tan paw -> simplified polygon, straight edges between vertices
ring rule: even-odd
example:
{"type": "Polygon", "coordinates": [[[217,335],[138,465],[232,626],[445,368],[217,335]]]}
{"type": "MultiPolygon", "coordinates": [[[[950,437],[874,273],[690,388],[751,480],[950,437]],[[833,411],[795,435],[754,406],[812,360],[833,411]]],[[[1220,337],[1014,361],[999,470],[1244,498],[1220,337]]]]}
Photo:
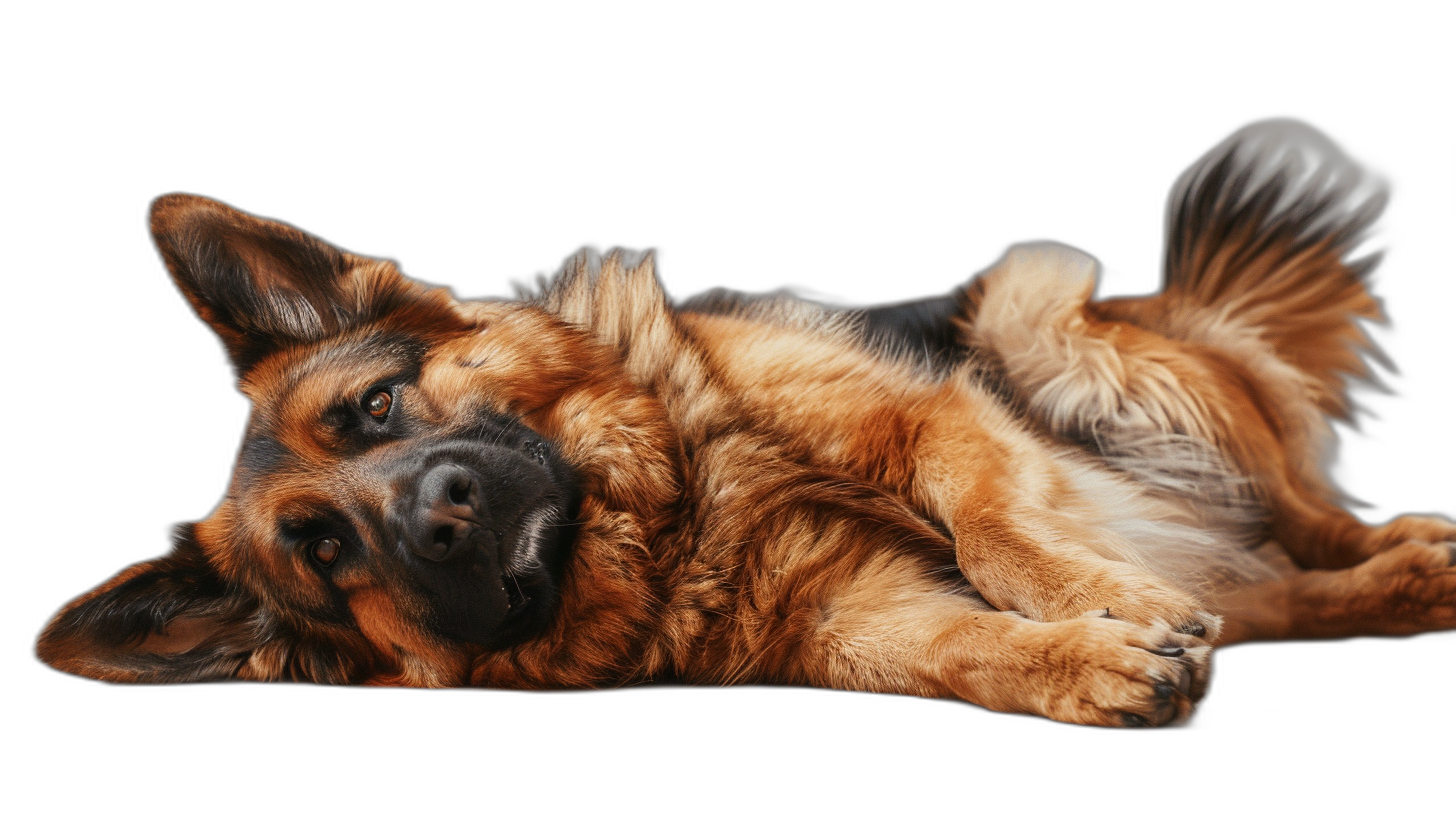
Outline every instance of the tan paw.
{"type": "Polygon", "coordinates": [[[1218,616],[1207,611],[1193,598],[1163,585],[1151,576],[1131,570],[1121,574],[1099,576],[1097,580],[1067,593],[1060,601],[1062,608],[1052,620],[1062,620],[1085,615],[1107,617],[1151,627],[1165,625],[1176,633],[1190,635],[1212,642],[1219,634],[1222,622],[1218,616]]]}
{"type": "Polygon", "coordinates": [[[1367,560],[1352,571],[1353,591],[1341,602],[1346,614],[1372,622],[1372,627],[1382,634],[1410,634],[1427,631],[1456,628],[1456,542],[1428,543],[1410,541],[1397,545],[1367,560]]]}
{"type": "Polygon", "coordinates": [[[1165,625],[1142,626],[1110,618],[1085,617],[1077,619],[1046,624],[1035,635],[1040,647],[1034,666],[1035,680],[1044,691],[1040,713],[1057,720],[1094,725],[1135,727],[1167,724],[1186,719],[1206,692],[1210,676],[1212,647],[1200,639],[1174,631],[1165,625]]]}
{"type": "Polygon", "coordinates": [[[1165,626],[1175,633],[1194,637],[1209,643],[1215,642],[1222,629],[1222,617],[1188,604],[1137,606],[1121,604],[1116,607],[1107,607],[1090,611],[1084,616],[1126,620],[1136,624],[1153,627],[1165,626]]]}
{"type": "Polygon", "coordinates": [[[1372,540],[1376,542],[1376,550],[1384,550],[1408,541],[1431,543],[1449,542],[1456,543],[1456,525],[1444,517],[1433,515],[1412,515],[1399,516],[1386,524],[1371,531],[1372,540]]]}

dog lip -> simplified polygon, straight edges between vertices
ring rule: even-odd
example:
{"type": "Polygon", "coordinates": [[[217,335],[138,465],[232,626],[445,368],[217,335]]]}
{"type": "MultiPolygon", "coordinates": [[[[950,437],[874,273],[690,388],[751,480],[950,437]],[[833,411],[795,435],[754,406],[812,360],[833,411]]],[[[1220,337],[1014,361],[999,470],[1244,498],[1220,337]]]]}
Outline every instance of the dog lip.
{"type": "Polygon", "coordinates": [[[509,610],[516,611],[521,606],[524,600],[528,600],[520,586],[520,580],[512,570],[510,558],[514,553],[508,551],[508,547],[504,536],[497,534],[496,563],[500,572],[501,589],[506,596],[509,610]]]}
{"type": "Polygon", "coordinates": [[[525,593],[514,576],[503,571],[502,576],[502,589],[506,597],[507,610],[506,615],[502,622],[509,621],[523,612],[532,599],[525,593]]]}

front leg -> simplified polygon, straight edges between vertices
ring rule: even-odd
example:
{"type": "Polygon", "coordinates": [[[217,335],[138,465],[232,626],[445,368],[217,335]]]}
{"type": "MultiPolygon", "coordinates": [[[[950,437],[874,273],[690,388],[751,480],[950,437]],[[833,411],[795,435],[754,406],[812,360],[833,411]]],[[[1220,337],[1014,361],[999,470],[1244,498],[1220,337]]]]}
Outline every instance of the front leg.
{"type": "Polygon", "coordinates": [[[1101,534],[1100,530],[1082,528],[1039,508],[1022,506],[1014,510],[980,503],[975,497],[963,497],[953,518],[957,563],[965,577],[997,608],[1018,611],[1037,621],[1062,621],[1101,611],[1103,615],[1149,626],[1166,623],[1182,633],[1201,636],[1217,630],[1218,618],[1202,610],[1198,601],[1132,564],[1103,557],[1083,543],[1101,534]]]}
{"type": "Polygon", "coordinates": [[[1211,647],[1199,639],[1174,632],[1165,626],[1144,626],[1098,616],[1046,623],[990,609],[973,597],[950,597],[943,591],[896,591],[893,607],[881,603],[886,588],[873,579],[840,594],[822,624],[794,655],[793,668],[783,680],[833,688],[960,698],[996,711],[1036,714],[1064,722],[1108,726],[1161,725],[1186,719],[1205,692],[1209,681],[1211,647]]]}
{"type": "Polygon", "coordinates": [[[1063,621],[1103,609],[1109,616],[1147,626],[1166,624],[1181,633],[1212,636],[1218,629],[1218,619],[1204,610],[1198,600],[1137,565],[1118,558],[1133,548],[1111,531],[1120,516],[1159,518],[1161,511],[1135,487],[1083,463],[1075,463],[959,385],[950,383],[917,440],[917,466],[913,492],[919,502],[947,524],[955,540],[956,562],[967,579],[996,608],[1018,611],[1038,621],[1063,621]]]}

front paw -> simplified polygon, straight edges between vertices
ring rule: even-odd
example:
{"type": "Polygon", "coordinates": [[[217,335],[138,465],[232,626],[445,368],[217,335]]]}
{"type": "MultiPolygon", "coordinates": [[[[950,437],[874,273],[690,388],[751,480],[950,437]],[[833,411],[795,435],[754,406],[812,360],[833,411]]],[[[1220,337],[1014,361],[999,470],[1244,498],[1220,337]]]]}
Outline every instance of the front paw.
{"type": "Polygon", "coordinates": [[[1125,620],[1147,626],[1166,626],[1175,633],[1194,637],[1210,643],[1215,641],[1222,628],[1222,619],[1217,615],[1190,607],[1157,608],[1133,607],[1132,613],[1128,615],[1129,606],[1119,605],[1116,610],[1123,615],[1115,614],[1113,606],[1090,611],[1084,616],[1125,620]]]}
{"type": "Polygon", "coordinates": [[[1140,574],[1119,576],[1119,580],[1103,582],[1069,594],[1062,603],[1070,608],[1053,620],[1082,616],[1113,618],[1149,627],[1166,626],[1177,634],[1188,635],[1210,642],[1215,641],[1222,627],[1222,618],[1205,610],[1191,597],[1170,589],[1140,574]]]}
{"type": "Polygon", "coordinates": [[[1110,618],[1087,617],[1048,624],[1036,634],[1041,644],[1033,679],[1044,687],[1040,713],[1060,721],[1097,725],[1134,727],[1162,725],[1186,719],[1207,690],[1211,672],[1211,646],[1192,635],[1182,634],[1165,625],[1143,626],[1110,618]]]}

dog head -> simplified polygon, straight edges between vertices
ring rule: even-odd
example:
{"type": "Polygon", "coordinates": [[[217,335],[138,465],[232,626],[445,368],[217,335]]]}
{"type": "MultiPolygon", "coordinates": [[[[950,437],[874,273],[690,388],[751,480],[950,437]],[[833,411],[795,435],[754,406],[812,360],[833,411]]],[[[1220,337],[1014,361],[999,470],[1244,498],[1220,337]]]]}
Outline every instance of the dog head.
{"type": "Polygon", "coordinates": [[[648,431],[662,425],[647,398],[616,378],[612,351],[543,309],[516,303],[457,304],[447,291],[404,279],[390,262],[350,255],[285,224],[252,217],[207,199],[173,194],[154,202],[153,235],[173,278],[196,312],[220,336],[253,408],[230,488],[209,519],[180,527],[171,554],[130,568],[66,607],[47,627],[37,649],[43,660],[68,671],[111,680],[164,681],[230,677],[440,685],[466,684],[480,658],[544,639],[561,645],[562,606],[580,605],[584,590],[563,585],[574,543],[596,546],[624,519],[659,513],[672,477],[667,438],[612,440],[595,420],[648,431]]]}

